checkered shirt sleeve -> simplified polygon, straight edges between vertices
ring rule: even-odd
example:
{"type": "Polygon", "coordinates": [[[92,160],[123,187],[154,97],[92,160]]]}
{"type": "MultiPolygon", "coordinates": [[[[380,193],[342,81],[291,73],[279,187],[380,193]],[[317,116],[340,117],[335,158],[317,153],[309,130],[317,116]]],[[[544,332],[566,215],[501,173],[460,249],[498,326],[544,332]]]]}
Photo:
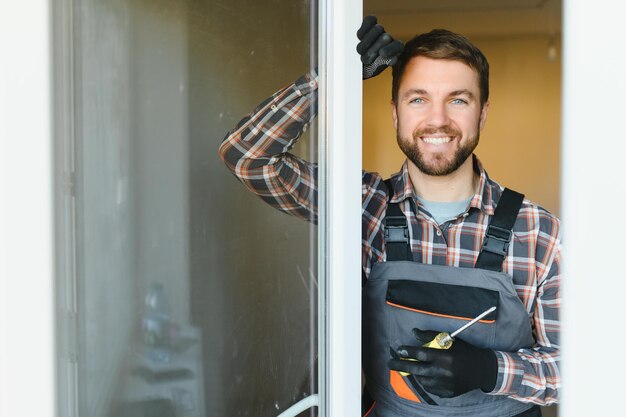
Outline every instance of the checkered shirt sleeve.
{"type": "Polygon", "coordinates": [[[228,132],[219,150],[219,154],[229,170],[250,190],[272,206],[284,212],[317,224],[317,164],[307,162],[288,153],[316,115],[317,89],[317,80],[315,71],[299,78],[296,82],[283,88],[264,101],[251,113],[242,119],[232,131],[228,132]]]}
{"type": "MultiPolygon", "coordinates": [[[[558,219],[537,206],[526,206],[520,214],[528,223],[537,225],[531,232],[531,239],[535,244],[534,262],[535,280],[533,285],[521,285],[514,281],[518,294],[529,310],[535,343],[533,347],[515,352],[496,352],[499,368],[496,386],[492,394],[505,395],[523,402],[530,402],[541,405],[558,404],[561,381],[559,366],[561,358],[560,347],[561,265],[561,233],[558,219]]],[[[524,258],[514,253],[505,260],[504,270],[512,271],[516,268],[523,268],[519,261],[524,258]]]]}

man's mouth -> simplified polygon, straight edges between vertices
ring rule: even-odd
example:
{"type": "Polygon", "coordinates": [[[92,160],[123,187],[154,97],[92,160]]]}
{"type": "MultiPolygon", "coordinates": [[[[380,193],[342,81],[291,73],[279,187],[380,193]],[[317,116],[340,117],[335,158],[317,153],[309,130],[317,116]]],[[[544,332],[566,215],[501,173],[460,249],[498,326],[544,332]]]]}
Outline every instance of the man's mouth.
{"type": "Polygon", "coordinates": [[[421,136],[420,139],[429,144],[438,145],[445,144],[451,141],[453,137],[449,136],[438,137],[426,136],[421,136]]]}

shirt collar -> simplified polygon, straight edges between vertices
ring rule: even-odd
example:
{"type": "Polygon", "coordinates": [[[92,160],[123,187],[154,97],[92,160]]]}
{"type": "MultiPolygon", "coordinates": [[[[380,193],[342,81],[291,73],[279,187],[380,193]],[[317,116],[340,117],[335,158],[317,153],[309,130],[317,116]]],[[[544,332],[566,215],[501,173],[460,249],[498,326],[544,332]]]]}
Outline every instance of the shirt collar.
{"type": "MultiPolygon", "coordinates": [[[[479,173],[479,181],[476,193],[473,196],[470,201],[470,207],[476,208],[488,215],[493,215],[494,211],[494,207],[492,187],[489,186],[489,178],[481,163],[477,157],[473,154],[473,159],[474,171],[479,173]]],[[[400,171],[393,176],[393,196],[389,202],[396,203],[409,199],[413,199],[418,206],[420,204],[416,197],[409,177],[408,168],[408,162],[405,161],[400,171]]]]}

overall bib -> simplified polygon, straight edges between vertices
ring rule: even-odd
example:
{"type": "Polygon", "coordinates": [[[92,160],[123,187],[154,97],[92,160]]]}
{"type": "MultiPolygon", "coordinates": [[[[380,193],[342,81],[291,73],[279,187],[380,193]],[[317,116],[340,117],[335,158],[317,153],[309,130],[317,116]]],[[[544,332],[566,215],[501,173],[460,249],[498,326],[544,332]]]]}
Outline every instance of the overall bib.
{"type": "Polygon", "coordinates": [[[489,395],[477,389],[453,398],[441,398],[424,390],[412,375],[405,376],[388,368],[388,360],[395,356],[396,349],[402,345],[417,345],[412,332],[413,328],[451,333],[492,306],[496,306],[497,310],[466,330],[458,337],[478,347],[511,352],[534,345],[528,313],[515,291],[511,277],[501,271],[512,235],[511,231],[524,196],[506,188],[491,220],[475,268],[461,268],[424,264],[413,261],[406,218],[396,202],[388,204],[385,222],[385,240],[387,261],[375,264],[363,289],[363,367],[366,378],[366,390],[375,403],[367,411],[367,417],[418,417],[463,416],[498,417],[515,416],[531,408],[532,404],[524,403],[503,396],[489,395]]]}

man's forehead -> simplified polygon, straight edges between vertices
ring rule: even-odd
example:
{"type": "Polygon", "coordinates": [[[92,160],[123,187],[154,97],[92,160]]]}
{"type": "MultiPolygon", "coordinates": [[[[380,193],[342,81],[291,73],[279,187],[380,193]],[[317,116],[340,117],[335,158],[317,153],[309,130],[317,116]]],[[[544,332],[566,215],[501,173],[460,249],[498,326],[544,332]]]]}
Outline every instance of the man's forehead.
{"type": "Polygon", "coordinates": [[[470,71],[477,73],[477,71],[471,67],[466,63],[460,59],[440,58],[433,58],[421,55],[412,57],[407,64],[407,67],[426,66],[424,65],[433,66],[446,66],[464,68],[470,71]]]}
{"type": "Polygon", "coordinates": [[[411,89],[418,90],[445,89],[449,92],[466,90],[476,94],[479,90],[479,76],[477,71],[463,62],[458,60],[442,59],[435,59],[422,56],[418,56],[413,58],[408,62],[400,84],[400,90],[406,90],[411,89]]]}

